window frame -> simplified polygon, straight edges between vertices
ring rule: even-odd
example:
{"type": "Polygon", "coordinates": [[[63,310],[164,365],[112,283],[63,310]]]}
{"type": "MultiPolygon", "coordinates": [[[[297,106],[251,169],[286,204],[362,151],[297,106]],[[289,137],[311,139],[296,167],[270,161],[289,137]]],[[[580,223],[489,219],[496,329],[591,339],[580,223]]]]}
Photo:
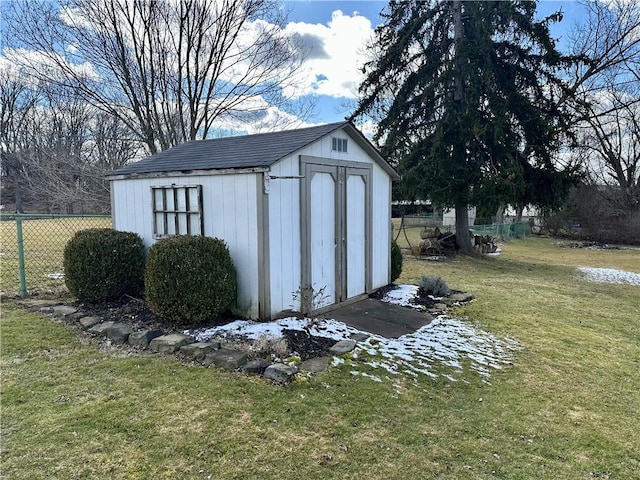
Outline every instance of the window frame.
{"type": "Polygon", "coordinates": [[[172,185],[159,185],[151,187],[151,194],[153,225],[153,239],[160,239],[178,235],[204,235],[204,226],[202,192],[202,185],[172,185]]]}
{"type": "Polygon", "coordinates": [[[340,153],[348,153],[348,140],[347,138],[337,137],[331,137],[332,142],[331,146],[331,150],[340,153]]]}

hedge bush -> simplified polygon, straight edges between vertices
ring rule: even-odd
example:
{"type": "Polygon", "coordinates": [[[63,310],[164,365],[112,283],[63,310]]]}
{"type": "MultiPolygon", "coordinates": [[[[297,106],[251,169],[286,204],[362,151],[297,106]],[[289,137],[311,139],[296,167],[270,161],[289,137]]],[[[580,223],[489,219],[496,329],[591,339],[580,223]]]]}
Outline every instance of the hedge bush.
{"type": "Polygon", "coordinates": [[[391,282],[395,281],[400,275],[402,271],[403,262],[403,258],[402,253],[400,248],[395,241],[392,241],[391,248],[391,282]]]}
{"type": "Polygon", "coordinates": [[[237,291],[237,277],[236,270],[225,243],[219,239],[201,236],[184,235],[166,238],[159,241],[149,249],[144,279],[146,299],[150,309],[172,326],[180,326],[195,325],[218,318],[235,300],[237,291]]]}
{"type": "Polygon", "coordinates": [[[65,283],[71,294],[81,301],[89,303],[99,303],[117,299],[124,295],[138,296],[142,293],[144,273],[145,251],[141,237],[137,233],[117,231],[108,228],[80,230],[65,246],[63,257],[65,283]]]}

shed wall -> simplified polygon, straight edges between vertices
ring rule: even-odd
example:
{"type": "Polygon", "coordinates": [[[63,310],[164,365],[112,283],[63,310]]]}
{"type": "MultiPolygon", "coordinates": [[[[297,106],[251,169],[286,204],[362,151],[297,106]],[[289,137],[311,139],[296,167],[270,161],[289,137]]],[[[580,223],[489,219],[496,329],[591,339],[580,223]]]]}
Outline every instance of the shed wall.
{"type": "Polygon", "coordinates": [[[283,177],[299,176],[299,164],[296,154],[282,160],[273,165],[270,172],[272,178],[269,182],[269,248],[271,312],[273,316],[285,310],[291,309],[299,311],[300,307],[299,299],[294,299],[295,293],[300,289],[301,275],[300,195],[300,178],[276,178],[283,177]]]}
{"type": "Polygon", "coordinates": [[[238,274],[238,291],[237,314],[253,318],[258,317],[258,259],[258,237],[257,196],[262,190],[261,175],[253,173],[239,173],[230,175],[185,176],[127,179],[118,179],[111,182],[113,203],[112,210],[114,229],[135,232],[142,236],[145,246],[149,247],[156,241],[153,237],[153,229],[151,187],[177,185],[202,185],[202,198],[205,235],[222,239],[227,243],[238,274]]]}
{"type": "Polygon", "coordinates": [[[378,288],[389,284],[390,267],[389,263],[391,232],[390,204],[391,198],[391,181],[389,175],[352,139],[344,132],[337,132],[277,162],[271,167],[268,191],[269,203],[269,243],[271,306],[272,315],[276,315],[284,310],[301,310],[299,294],[301,283],[301,211],[300,198],[301,178],[276,178],[280,177],[296,177],[301,175],[300,166],[300,156],[309,156],[327,159],[333,161],[358,162],[373,164],[372,239],[372,289],[378,288]],[[348,139],[348,153],[332,151],[332,135],[348,139]]]}

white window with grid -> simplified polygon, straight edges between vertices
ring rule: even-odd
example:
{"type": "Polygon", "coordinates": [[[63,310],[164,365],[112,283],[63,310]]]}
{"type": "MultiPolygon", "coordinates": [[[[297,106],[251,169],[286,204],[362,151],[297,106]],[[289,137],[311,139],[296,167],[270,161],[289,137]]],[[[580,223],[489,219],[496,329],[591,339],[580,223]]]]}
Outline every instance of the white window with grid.
{"type": "Polygon", "coordinates": [[[204,235],[204,228],[202,210],[202,185],[188,186],[169,185],[152,187],[153,217],[153,230],[154,238],[162,238],[175,235],[204,235]]]}
{"type": "Polygon", "coordinates": [[[347,153],[347,149],[348,141],[346,138],[332,137],[332,151],[334,151],[342,153],[347,153]]]}

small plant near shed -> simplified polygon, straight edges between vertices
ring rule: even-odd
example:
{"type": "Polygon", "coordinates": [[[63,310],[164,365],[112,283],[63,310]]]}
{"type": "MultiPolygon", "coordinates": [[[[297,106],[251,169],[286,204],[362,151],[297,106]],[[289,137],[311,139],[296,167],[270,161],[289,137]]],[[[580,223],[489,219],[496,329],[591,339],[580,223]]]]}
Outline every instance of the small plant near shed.
{"type": "Polygon", "coordinates": [[[226,244],[220,239],[201,236],[183,235],[163,239],[150,247],[144,276],[146,298],[151,310],[173,326],[184,326],[195,325],[218,318],[236,300],[237,286],[237,273],[226,244]]]}
{"type": "Polygon", "coordinates": [[[308,284],[303,286],[301,285],[299,289],[292,293],[292,299],[295,302],[300,302],[300,311],[304,314],[308,314],[322,307],[325,301],[331,297],[327,294],[325,294],[326,286],[316,289],[313,285],[308,284]]]}
{"type": "Polygon", "coordinates": [[[126,294],[138,297],[142,291],[145,259],[143,241],[137,233],[116,231],[108,228],[97,228],[78,231],[65,247],[63,257],[65,283],[71,294],[83,302],[96,303],[117,299],[126,294]]]}
{"type": "Polygon", "coordinates": [[[400,275],[402,271],[403,261],[402,251],[394,239],[391,245],[391,282],[394,282],[400,275]]]}
{"type": "Polygon", "coordinates": [[[441,277],[426,276],[422,276],[419,283],[419,287],[425,294],[430,295],[437,297],[443,297],[447,296],[451,294],[451,290],[444,279],[441,277]]]}

